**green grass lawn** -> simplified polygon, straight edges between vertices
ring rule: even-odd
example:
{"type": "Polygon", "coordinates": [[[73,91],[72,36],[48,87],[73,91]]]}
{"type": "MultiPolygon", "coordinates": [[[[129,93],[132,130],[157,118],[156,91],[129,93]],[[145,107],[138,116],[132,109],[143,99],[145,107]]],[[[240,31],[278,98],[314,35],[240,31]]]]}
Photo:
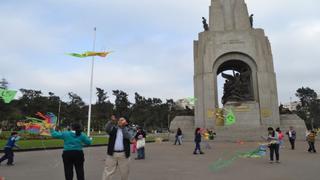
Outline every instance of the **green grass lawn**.
{"type": "MultiPolygon", "coordinates": [[[[45,140],[22,140],[17,142],[17,145],[22,149],[27,149],[42,148],[61,147],[63,147],[63,140],[55,139],[47,139],[45,140]]],[[[105,137],[93,137],[93,145],[106,144],[107,144],[108,139],[105,137]]],[[[6,143],[6,140],[0,140],[0,148],[4,147],[6,143]]]]}
{"type": "MultiPolygon", "coordinates": [[[[43,140],[21,140],[17,142],[17,144],[21,149],[25,149],[44,148],[59,147],[63,147],[63,140],[55,139],[45,139],[43,140]]],[[[91,144],[96,145],[107,144],[108,140],[108,138],[104,136],[99,136],[97,137],[93,137],[93,143],[91,144]]],[[[151,134],[147,136],[146,141],[150,141],[149,142],[155,141],[155,139],[160,137],[161,138],[165,140],[167,139],[168,135],[164,134],[159,134],[155,135],[151,134]]],[[[5,145],[7,140],[0,140],[0,149],[4,149],[3,148],[5,145]]]]}

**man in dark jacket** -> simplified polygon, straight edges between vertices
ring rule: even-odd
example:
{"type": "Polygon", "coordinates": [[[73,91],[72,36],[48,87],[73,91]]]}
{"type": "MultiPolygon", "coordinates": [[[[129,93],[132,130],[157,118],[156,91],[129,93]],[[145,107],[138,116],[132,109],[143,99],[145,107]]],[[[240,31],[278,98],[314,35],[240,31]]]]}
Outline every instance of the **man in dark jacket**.
{"type": "Polygon", "coordinates": [[[201,132],[202,134],[201,130],[202,132],[201,128],[196,128],[195,133],[195,139],[194,139],[196,146],[194,151],[193,154],[197,154],[197,152],[198,150],[200,154],[204,154],[201,150],[201,145],[200,147],[201,139],[201,132]]]}
{"type": "Polygon", "coordinates": [[[111,120],[106,125],[106,131],[109,135],[109,140],[107,153],[107,157],[105,163],[105,167],[102,180],[111,180],[112,177],[115,173],[117,168],[119,168],[121,176],[121,180],[128,180],[129,172],[129,167],[130,147],[130,143],[133,139],[132,135],[129,132],[128,128],[126,127],[128,123],[126,119],[122,116],[118,121],[114,115],[112,115],[111,120]]]}
{"type": "Polygon", "coordinates": [[[288,135],[291,146],[291,149],[294,150],[295,148],[296,133],[297,132],[293,129],[292,125],[289,129],[290,130],[285,133],[288,135]]]}

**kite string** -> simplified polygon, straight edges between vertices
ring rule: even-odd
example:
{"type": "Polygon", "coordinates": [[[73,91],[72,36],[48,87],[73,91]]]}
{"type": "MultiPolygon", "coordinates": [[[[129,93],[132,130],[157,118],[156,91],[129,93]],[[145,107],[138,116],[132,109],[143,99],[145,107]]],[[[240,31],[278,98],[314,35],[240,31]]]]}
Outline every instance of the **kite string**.
{"type": "Polygon", "coordinates": [[[252,150],[244,152],[237,152],[230,158],[226,160],[224,160],[221,158],[220,158],[215,162],[209,166],[209,169],[215,171],[215,172],[222,169],[223,168],[230,166],[234,161],[240,158],[247,157],[252,157],[256,152],[260,150],[261,149],[254,149],[256,150],[252,150]]]}
{"type": "MultiPolygon", "coordinates": [[[[47,149],[47,148],[44,143],[44,136],[40,136],[43,137],[41,139],[42,147],[44,150],[48,158],[50,155],[48,154],[50,154],[47,149]]],[[[54,158],[54,165],[52,167],[56,168],[56,166],[57,168],[60,163],[57,159],[58,158],[54,158]]]]}

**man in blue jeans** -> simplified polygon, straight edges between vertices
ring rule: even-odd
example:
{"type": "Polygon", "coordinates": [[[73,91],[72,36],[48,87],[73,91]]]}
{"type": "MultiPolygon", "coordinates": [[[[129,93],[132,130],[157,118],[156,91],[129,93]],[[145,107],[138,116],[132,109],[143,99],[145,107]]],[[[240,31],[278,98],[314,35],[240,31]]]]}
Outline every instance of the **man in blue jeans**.
{"type": "Polygon", "coordinates": [[[14,147],[19,148],[15,143],[19,140],[19,137],[17,132],[12,132],[11,135],[8,140],[6,145],[4,149],[4,154],[5,152],[4,156],[2,156],[0,160],[0,165],[1,163],[1,162],[7,159],[8,159],[7,164],[9,166],[15,165],[13,164],[14,156],[13,149],[14,147]]]}

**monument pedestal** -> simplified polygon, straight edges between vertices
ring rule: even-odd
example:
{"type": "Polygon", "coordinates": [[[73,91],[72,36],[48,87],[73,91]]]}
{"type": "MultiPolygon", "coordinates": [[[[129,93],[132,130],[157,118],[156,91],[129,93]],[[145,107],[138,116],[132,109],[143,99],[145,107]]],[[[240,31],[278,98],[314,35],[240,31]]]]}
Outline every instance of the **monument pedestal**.
{"type": "Polygon", "coordinates": [[[289,130],[290,126],[292,126],[295,130],[297,134],[296,133],[297,139],[298,140],[306,140],[305,133],[307,129],[304,120],[303,120],[298,116],[295,114],[283,114],[281,115],[280,116],[280,126],[283,133],[284,131],[284,133],[289,130]]]}
{"type": "Polygon", "coordinates": [[[252,127],[252,128],[256,127],[260,127],[261,124],[260,119],[260,110],[259,105],[257,102],[251,101],[247,101],[249,102],[241,102],[243,103],[235,102],[228,102],[224,107],[224,116],[226,117],[228,112],[232,112],[236,118],[236,122],[235,122],[234,126],[239,126],[252,127]]]}
{"type": "Polygon", "coordinates": [[[171,131],[169,138],[170,141],[174,141],[175,140],[175,136],[178,128],[181,128],[183,135],[183,140],[192,141],[193,141],[194,137],[194,130],[195,132],[194,123],[194,116],[177,116],[171,121],[170,126],[170,133],[171,131]]]}
{"type": "MultiPolygon", "coordinates": [[[[286,132],[291,125],[296,131],[297,135],[297,140],[305,140],[305,135],[306,127],[304,121],[295,114],[286,114],[284,115],[280,115],[280,120],[281,124],[276,126],[268,125],[258,125],[246,124],[247,121],[242,119],[238,119],[236,124],[229,126],[215,126],[214,129],[217,135],[215,141],[233,142],[242,141],[263,141],[262,136],[267,137],[267,130],[270,126],[274,128],[280,127],[283,133],[287,133],[286,132]]],[[[195,129],[194,124],[194,116],[178,116],[171,122],[170,129],[171,133],[169,137],[170,141],[175,141],[175,136],[176,130],[180,127],[183,133],[183,141],[194,141],[194,133],[195,129]]],[[[237,112],[239,117],[245,118],[247,116],[241,116],[243,112],[237,112]]],[[[254,108],[253,103],[249,107],[254,108]]],[[[238,108],[245,108],[242,106],[238,106],[238,108]]],[[[253,115],[250,117],[254,117],[253,115]]],[[[287,137],[284,138],[287,139],[287,137]]]]}

